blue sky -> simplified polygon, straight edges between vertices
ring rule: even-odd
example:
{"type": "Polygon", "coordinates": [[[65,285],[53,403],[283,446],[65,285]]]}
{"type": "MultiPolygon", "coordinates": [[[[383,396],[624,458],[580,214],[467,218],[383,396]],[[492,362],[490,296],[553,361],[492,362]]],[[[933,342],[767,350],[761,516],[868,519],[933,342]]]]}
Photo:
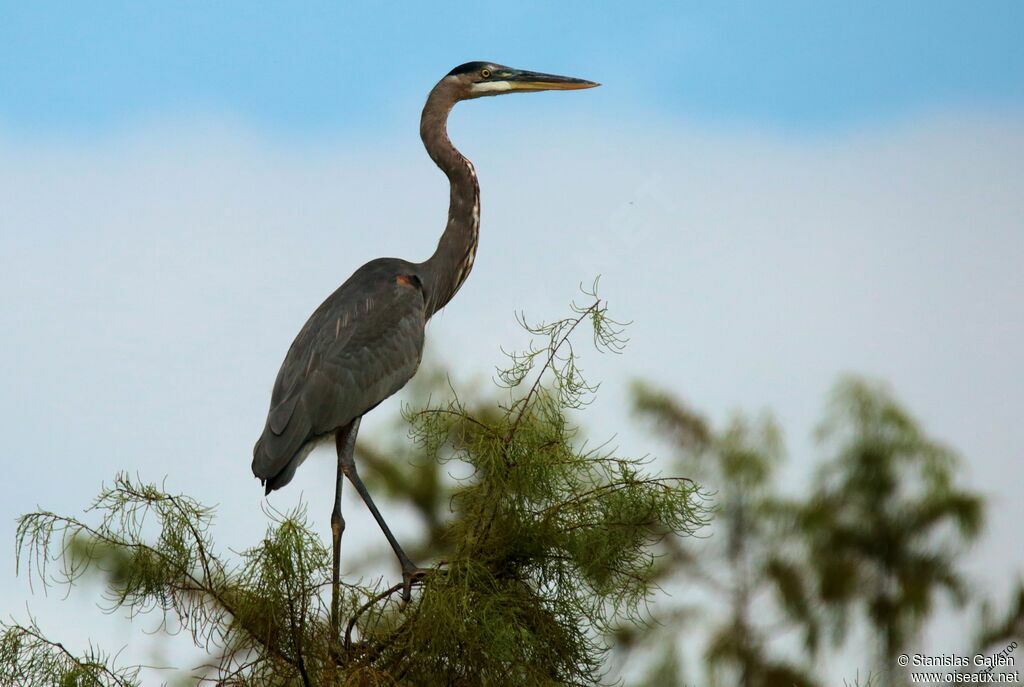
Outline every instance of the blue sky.
{"type": "MultiPolygon", "coordinates": [[[[605,82],[599,110],[613,116],[654,116],[798,131],[864,125],[946,109],[1019,109],[1024,100],[1024,3],[991,1],[980,3],[934,0],[911,2],[719,2],[573,3],[175,2],[31,3],[0,1],[0,127],[22,134],[88,136],[176,116],[212,115],[242,118],[258,128],[287,135],[341,134],[404,122],[406,107],[419,102],[427,86],[456,63],[479,58],[525,67],[576,74],[605,82]]],[[[594,110],[594,101],[574,101],[563,107],[594,110]]]]}

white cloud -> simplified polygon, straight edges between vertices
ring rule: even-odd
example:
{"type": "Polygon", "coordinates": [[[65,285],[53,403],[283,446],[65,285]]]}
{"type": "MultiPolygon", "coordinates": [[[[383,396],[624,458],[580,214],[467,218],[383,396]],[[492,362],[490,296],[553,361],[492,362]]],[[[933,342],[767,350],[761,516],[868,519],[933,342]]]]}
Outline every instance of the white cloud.
{"type": "MultiPolygon", "coordinates": [[[[625,357],[586,356],[586,369],[607,383],[591,415],[591,426],[616,429],[624,452],[657,450],[642,433],[622,424],[623,381],[634,376],[654,378],[720,418],[738,406],[775,409],[790,437],[793,484],[805,480],[813,453],[807,437],[835,375],[850,369],[887,379],[931,430],[964,452],[972,484],[992,497],[991,528],[971,567],[987,589],[1002,591],[1024,563],[1015,527],[1024,517],[1016,486],[1024,482],[1024,427],[1017,416],[1024,404],[1024,279],[1019,260],[1024,251],[1024,128],[1016,121],[964,116],[909,123],[895,129],[806,140],[655,124],[639,134],[614,124],[555,121],[464,126],[459,114],[452,135],[476,164],[483,188],[482,240],[474,273],[453,303],[430,324],[429,337],[438,356],[477,372],[499,361],[498,347],[523,341],[512,312],[545,317],[561,313],[578,284],[600,274],[614,313],[634,321],[625,357]]],[[[273,377],[291,338],[314,307],[361,262],[383,254],[422,260],[433,249],[446,209],[445,181],[418,147],[413,128],[396,145],[274,144],[230,126],[156,127],[90,146],[32,144],[0,139],[0,236],[4,378],[5,493],[0,522],[36,507],[76,512],[116,470],[125,469],[220,505],[219,540],[240,549],[262,534],[261,491],[248,472],[251,446],[261,428],[273,377]]],[[[90,608],[34,597],[29,601],[48,629],[77,643],[100,636],[90,608]],[[82,625],[60,628],[65,612],[82,625]]],[[[283,507],[304,494],[314,515],[329,511],[332,461],[314,456],[276,501],[283,507]]],[[[0,603],[12,612],[23,607],[27,580],[14,578],[11,547],[0,547],[0,603]]],[[[936,648],[956,649],[955,625],[944,623],[931,639],[936,648]]],[[[379,543],[369,521],[349,549],[379,543]]],[[[398,407],[391,401],[363,431],[379,429],[398,407]]],[[[121,625],[102,633],[116,643],[137,635],[121,625]]],[[[133,645],[125,657],[147,660],[133,645]]]]}

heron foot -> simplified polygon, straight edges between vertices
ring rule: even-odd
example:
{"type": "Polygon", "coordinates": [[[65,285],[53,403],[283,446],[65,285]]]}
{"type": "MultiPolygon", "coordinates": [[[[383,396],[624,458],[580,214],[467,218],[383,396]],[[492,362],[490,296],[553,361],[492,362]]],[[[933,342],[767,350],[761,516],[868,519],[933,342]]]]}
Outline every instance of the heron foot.
{"type": "Polygon", "coordinates": [[[403,576],[402,601],[403,607],[411,601],[411,589],[413,584],[417,584],[423,581],[431,571],[429,569],[421,568],[410,563],[403,566],[402,578],[403,576]]]}

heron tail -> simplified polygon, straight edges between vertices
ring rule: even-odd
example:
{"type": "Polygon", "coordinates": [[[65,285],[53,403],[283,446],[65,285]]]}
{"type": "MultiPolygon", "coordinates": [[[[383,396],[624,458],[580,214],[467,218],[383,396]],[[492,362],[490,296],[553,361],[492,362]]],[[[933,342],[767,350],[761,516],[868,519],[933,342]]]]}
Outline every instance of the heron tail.
{"type": "Polygon", "coordinates": [[[294,416],[280,433],[275,432],[269,420],[260,438],[255,444],[253,452],[252,471],[265,487],[267,493],[285,486],[292,479],[297,468],[306,458],[314,443],[311,439],[309,423],[301,416],[294,416]]]}

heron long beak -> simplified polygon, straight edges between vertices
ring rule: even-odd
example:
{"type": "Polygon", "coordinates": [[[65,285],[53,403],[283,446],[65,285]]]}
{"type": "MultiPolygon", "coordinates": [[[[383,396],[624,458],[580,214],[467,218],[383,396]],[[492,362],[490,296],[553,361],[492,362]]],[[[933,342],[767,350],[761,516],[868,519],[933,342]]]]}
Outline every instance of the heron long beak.
{"type": "Polygon", "coordinates": [[[599,83],[587,80],[571,77],[520,70],[510,70],[506,73],[496,74],[497,81],[508,84],[508,90],[515,91],[571,90],[592,88],[600,85],[599,83]]]}

